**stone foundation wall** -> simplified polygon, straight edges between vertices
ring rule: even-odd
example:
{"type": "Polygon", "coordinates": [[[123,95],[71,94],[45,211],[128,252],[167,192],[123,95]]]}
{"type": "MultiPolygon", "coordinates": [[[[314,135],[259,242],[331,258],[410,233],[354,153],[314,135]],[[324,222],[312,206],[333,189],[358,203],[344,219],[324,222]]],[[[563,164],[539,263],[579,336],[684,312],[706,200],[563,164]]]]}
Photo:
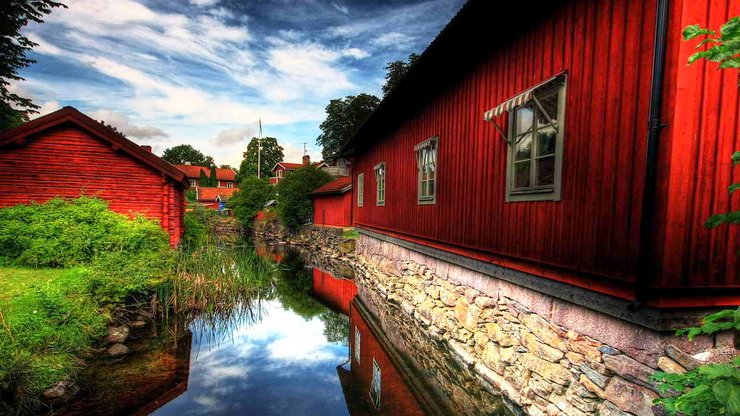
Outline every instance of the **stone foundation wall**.
{"type": "Polygon", "coordinates": [[[476,374],[531,415],[653,415],[653,400],[659,395],[648,377],[658,369],[670,372],[683,372],[700,364],[696,357],[709,358],[716,347],[728,348],[732,343],[731,337],[703,338],[690,342],[667,333],[659,333],[577,305],[418,253],[388,242],[361,234],[353,260],[358,281],[376,291],[388,302],[399,306],[401,311],[418,322],[430,336],[446,343],[452,352],[476,374]]]}

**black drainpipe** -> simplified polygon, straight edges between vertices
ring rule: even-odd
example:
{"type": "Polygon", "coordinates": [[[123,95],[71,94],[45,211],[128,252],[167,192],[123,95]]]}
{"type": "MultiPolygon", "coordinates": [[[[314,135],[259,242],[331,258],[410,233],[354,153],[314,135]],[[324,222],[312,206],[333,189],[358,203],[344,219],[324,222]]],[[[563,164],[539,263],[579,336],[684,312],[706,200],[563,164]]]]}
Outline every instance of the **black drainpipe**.
{"type": "Polygon", "coordinates": [[[657,0],[656,27],[654,41],[654,54],[652,68],[647,143],[645,163],[645,180],[641,215],[639,252],[637,266],[636,303],[632,307],[637,310],[646,299],[649,290],[649,286],[658,269],[655,265],[654,250],[654,238],[657,198],[657,161],[660,132],[666,125],[660,120],[663,92],[663,81],[667,32],[668,8],[669,0],[657,0]]]}

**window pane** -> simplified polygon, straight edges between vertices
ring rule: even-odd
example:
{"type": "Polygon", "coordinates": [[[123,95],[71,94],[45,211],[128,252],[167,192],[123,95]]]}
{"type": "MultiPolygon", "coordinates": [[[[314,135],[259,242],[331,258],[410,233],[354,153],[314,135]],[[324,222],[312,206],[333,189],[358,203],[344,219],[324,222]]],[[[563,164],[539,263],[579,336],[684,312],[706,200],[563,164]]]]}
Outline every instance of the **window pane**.
{"type": "Polygon", "coordinates": [[[529,160],[531,155],[532,138],[532,134],[528,134],[518,139],[519,143],[516,145],[516,149],[515,160],[529,160]]]}
{"type": "Polygon", "coordinates": [[[424,181],[421,183],[420,196],[422,197],[426,196],[428,194],[427,191],[427,183],[428,182],[424,181]]]}
{"type": "MultiPolygon", "coordinates": [[[[543,93],[544,94],[538,94],[537,98],[541,105],[553,122],[557,124],[558,110],[558,94],[556,89],[552,91],[543,93]]],[[[537,121],[538,127],[543,127],[549,125],[547,118],[543,115],[541,111],[537,111],[537,121]]]]}
{"type": "Polygon", "coordinates": [[[537,160],[537,185],[554,185],[554,173],[555,159],[554,155],[549,157],[543,158],[537,160]]]}
{"type": "Polygon", "coordinates": [[[514,183],[514,187],[517,188],[530,187],[530,161],[524,161],[522,162],[516,162],[514,176],[515,174],[514,183]]]}
{"type": "Polygon", "coordinates": [[[432,179],[428,182],[428,191],[427,195],[430,196],[430,197],[434,195],[435,189],[435,181],[436,180],[432,179]]]}
{"type": "Polygon", "coordinates": [[[552,127],[545,127],[537,130],[537,135],[538,141],[537,146],[537,150],[538,156],[553,154],[555,153],[556,141],[556,130],[552,127]]]}
{"type": "Polygon", "coordinates": [[[527,131],[532,128],[533,112],[530,104],[529,106],[523,107],[519,107],[516,111],[516,116],[515,127],[516,129],[515,134],[517,135],[523,133],[527,131]]]}

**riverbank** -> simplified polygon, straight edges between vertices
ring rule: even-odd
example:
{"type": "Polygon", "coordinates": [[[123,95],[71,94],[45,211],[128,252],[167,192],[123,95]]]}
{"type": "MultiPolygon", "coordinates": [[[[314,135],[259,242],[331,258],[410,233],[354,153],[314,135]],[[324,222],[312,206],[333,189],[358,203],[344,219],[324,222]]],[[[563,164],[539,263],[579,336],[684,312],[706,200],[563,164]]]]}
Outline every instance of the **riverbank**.
{"type": "Polygon", "coordinates": [[[629,415],[648,416],[661,411],[652,404],[661,394],[651,376],[657,371],[683,373],[732,349],[732,334],[698,338],[691,342],[674,336],[672,332],[659,333],[571,304],[544,299],[535,292],[441,261],[428,258],[422,254],[364,235],[353,241],[351,252],[343,230],[308,226],[300,235],[284,238],[287,244],[297,245],[328,259],[335,267],[352,267],[358,285],[378,294],[383,302],[394,306],[429,337],[442,343],[460,363],[494,394],[501,394],[529,415],[629,415]]]}

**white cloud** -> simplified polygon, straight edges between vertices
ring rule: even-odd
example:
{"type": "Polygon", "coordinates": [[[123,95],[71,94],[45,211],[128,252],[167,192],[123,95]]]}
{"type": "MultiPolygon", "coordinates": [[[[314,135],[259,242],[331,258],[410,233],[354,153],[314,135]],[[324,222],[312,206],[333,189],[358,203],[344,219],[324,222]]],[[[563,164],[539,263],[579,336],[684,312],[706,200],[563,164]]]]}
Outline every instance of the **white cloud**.
{"type": "Polygon", "coordinates": [[[159,128],[153,126],[132,124],[130,118],[126,115],[122,113],[110,110],[100,110],[90,114],[91,117],[99,121],[103,121],[107,124],[115,127],[122,133],[127,136],[144,140],[158,140],[169,136],[166,132],[159,128]]]}
{"type": "Polygon", "coordinates": [[[215,144],[220,146],[224,145],[228,145],[241,142],[249,139],[257,134],[257,126],[253,123],[244,126],[223,130],[218,134],[214,140],[215,144]]]}
{"type": "Polygon", "coordinates": [[[406,48],[409,45],[415,41],[413,37],[402,33],[396,32],[391,32],[387,33],[384,33],[379,36],[371,41],[371,43],[380,47],[394,47],[400,49],[406,48]]]}
{"type": "Polygon", "coordinates": [[[34,118],[42,116],[53,112],[58,110],[62,108],[61,104],[57,101],[47,101],[42,104],[38,110],[38,114],[34,115],[33,119],[34,118]]]}
{"type": "Polygon", "coordinates": [[[208,6],[212,6],[218,3],[220,1],[218,0],[190,0],[190,3],[197,6],[201,7],[208,6]]]}

